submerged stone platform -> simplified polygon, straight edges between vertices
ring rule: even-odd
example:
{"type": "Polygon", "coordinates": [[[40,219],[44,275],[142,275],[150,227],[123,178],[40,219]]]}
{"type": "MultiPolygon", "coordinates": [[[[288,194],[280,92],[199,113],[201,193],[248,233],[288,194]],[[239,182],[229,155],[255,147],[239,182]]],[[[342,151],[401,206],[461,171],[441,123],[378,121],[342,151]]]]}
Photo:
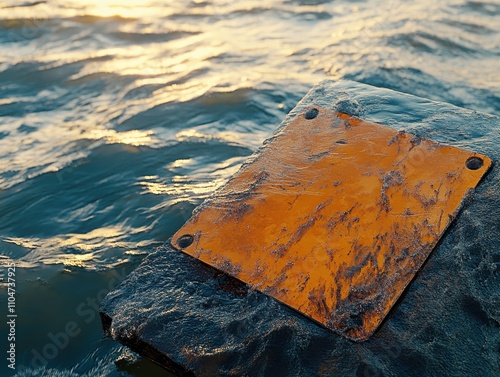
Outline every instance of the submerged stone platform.
{"type": "Polygon", "coordinates": [[[500,177],[497,164],[500,156],[500,118],[412,96],[348,81],[333,82],[327,81],[315,87],[284,120],[280,128],[288,124],[297,115],[312,105],[345,113],[443,143],[488,155],[494,162],[493,168],[477,188],[472,199],[448,230],[424,267],[374,336],[363,343],[352,342],[326,329],[270,297],[167,245],[152,254],[115,290],[106,297],[101,308],[101,317],[106,332],[141,355],[154,361],[179,376],[366,376],[405,375],[409,376],[466,375],[496,376],[500,374],[500,230],[498,218],[500,211],[500,177]]]}

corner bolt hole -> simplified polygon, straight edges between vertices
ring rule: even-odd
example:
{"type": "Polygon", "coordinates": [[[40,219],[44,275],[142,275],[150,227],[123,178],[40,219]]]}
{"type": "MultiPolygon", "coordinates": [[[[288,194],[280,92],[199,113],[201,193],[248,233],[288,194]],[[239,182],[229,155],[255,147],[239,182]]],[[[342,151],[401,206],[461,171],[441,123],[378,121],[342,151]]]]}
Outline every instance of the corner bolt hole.
{"type": "Polygon", "coordinates": [[[466,167],[471,170],[476,170],[480,169],[483,165],[484,163],[482,159],[478,157],[470,157],[466,162],[466,167]]]}
{"type": "Polygon", "coordinates": [[[184,235],[180,237],[177,241],[177,245],[181,248],[185,248],[190,246],[194,241],[194,237],[193,236],[188,234],[189,235],[184,235]]]}
{"type": "Polygon", "coordinates": [[[313,109],[309,109],[305,114],[305,119],[310,120],[316,118],[319,113],[319,110],[315,108],[311,108],[313,109]]]}

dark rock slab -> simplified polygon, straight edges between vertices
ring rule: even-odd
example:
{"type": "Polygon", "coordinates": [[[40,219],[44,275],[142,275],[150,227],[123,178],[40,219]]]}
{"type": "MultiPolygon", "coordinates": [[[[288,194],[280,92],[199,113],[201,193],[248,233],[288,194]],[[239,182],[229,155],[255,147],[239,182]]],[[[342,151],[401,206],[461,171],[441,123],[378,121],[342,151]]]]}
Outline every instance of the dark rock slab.
{"type": "Polygon", "coordinates": [[[140,354],[158,363],[178,375],[213,376],[465,376],[499,376],[500,371],[500,176],[497,163],[500,156],[500,118],[391,91],[347,81],[323,83],[314,88],[283,121],[282,126],[311,103],[351,114],[441,142],[487,154],[494,160],[494,167],[476,190],[474,197],[450,228],[424,267],[395,308],[372,338],[362,343],[355,343],[329,331],[265,295],[255,291],[194,259],[165,245],[152,254],[115,290],[105,298],[100,311],[105,331],[140,354]]]}

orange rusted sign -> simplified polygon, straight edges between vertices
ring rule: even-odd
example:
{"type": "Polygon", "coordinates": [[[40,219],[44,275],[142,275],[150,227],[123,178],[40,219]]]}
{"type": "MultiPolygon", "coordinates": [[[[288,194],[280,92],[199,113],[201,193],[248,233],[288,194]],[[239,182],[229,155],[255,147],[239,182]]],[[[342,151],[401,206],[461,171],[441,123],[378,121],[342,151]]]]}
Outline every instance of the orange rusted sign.
{"type": "Polygon", "coordinates": [[[299,114],[270,141],[222,188],[196,211],[191,218],[173,237],[172,244],[186,253],[230,275],[271,296],[324,325],[354,340],[364,340],[374,332],[413,278],[458,212],[464,200],[491,166],[491,160],[486,156],[438,143],[340,113],[317,107],[299,114]]]}

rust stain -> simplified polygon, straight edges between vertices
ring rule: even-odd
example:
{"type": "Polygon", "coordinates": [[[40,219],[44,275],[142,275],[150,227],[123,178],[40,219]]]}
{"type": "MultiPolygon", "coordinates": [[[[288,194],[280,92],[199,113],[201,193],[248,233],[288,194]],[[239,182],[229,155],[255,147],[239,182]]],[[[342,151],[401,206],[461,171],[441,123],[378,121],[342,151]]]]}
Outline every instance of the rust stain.
{"type": "Polygon", "coordinates": [[[491,166],[491,160],[485,156],[439,143],[340,113],[317,107],[319,114],[315,119],[305,119],[304,114],[299,114],[220,190],[173,236],[172,244],[178,248],[177,239],[186,234],[194,235],[194,242],[182,251],[211,265],[294,308],[314,320],[354,340],[363,340],[373,334],[430,254],[468,196],[491,166]],[[472,157],[479,157],[484,164],[475,170],[468,168],[465,163],[472,157]]]}

